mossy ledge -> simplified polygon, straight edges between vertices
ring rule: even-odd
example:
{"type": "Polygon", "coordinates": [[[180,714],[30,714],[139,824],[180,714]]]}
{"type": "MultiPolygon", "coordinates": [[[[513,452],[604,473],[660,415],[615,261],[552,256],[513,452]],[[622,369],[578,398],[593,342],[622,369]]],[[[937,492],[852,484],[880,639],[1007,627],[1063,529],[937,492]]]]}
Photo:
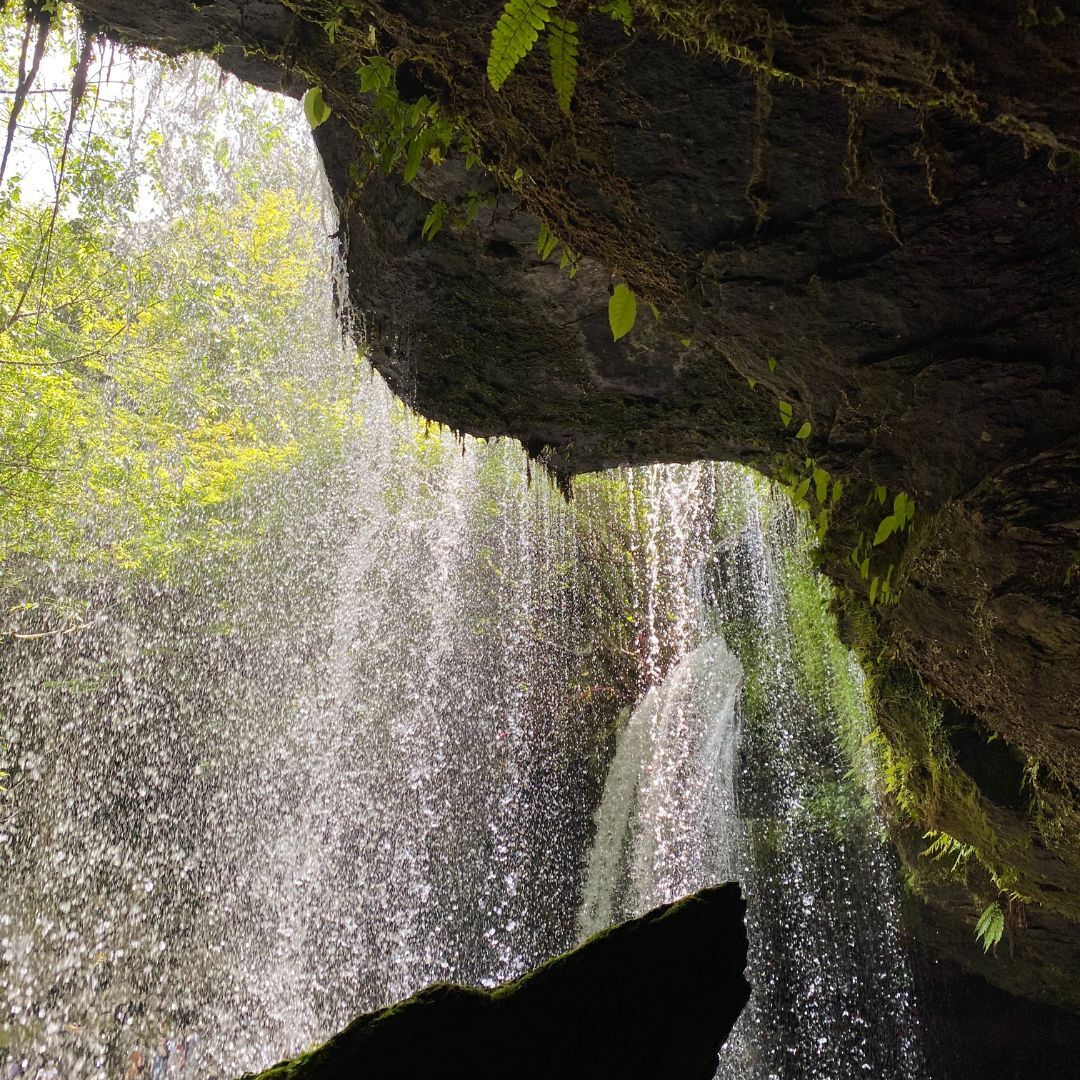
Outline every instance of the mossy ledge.
{"type": "MultiPolygon", "coordinates": [[[[1003,984],[1060,1000],[1060,984],[1026,945],[1051,925],[1060,949],[1080,956],[1080,836],[1080,356],[1080,48],[1078,4],[992,0],[963,8],[937,0],[812,3],[633,0],[633,34],[592,10],[581,11],[581,68],[569,116],[558,108],[541,48],[525,58],[498,94],[485,81],[486,53],[501,0],[214,0],[76,0],[88,21],[115,37],[168,52],[209,51],[240,77],[293,94],[318,84],[334,115],[314,133],[345,219],[351,295],[373,361],[395,391],[427,416],[476,435],[515,435],[562,480],[606,466],[707,458],[743,461],[771,474],[808,456],[844,486],[822,562],[873,626],[863,638],[878,690],[912,678],[946,716],[956,762],[910,770],[909,827],[977,844],[997,883],[1031,899],[1014,948],[987,966],[972,935],[953,951],[1003,984]],[[357,165],[370,158],[373,96],[361,92],[356,68],[374,53],[388,60],[402,102],[425,97],[461,130],[487,169],[467,169],[460,155],[423,163],[412,184],[357,165]],[[880,517],[874,486],[905,493],[919,507],[912,534],[889,540],[900,605],[870,609],[848,554],[880,517]],[[613,282],[625,281],[642,300],[635,329],[614,343],[606,319],[613,282]],[[436,200],[466,210],[475,192],[495,202],[427,242],[423,226],[436,200]],[[575,280],[536,252],[540,222],[582,257],[575,280]],[[1004,797],[971,748],[991,741],[1018,766],[1004,797]],[[1029,858],[1017,838],[1026,836],[1041,854],[1029,858]]],[[[923,714],[901,716],[882,693],[881,730],[899,762],[911,762],[923,714]]]]}
{"type": "Polygon", "coordinates": [[[323,1046],[244,1080],[343,1080],[361,1075],[367,1080],[400,1080],[404,1077],[439,1077],[443,1080],[553,1080],[601,1080],[712,1080],[718,1053],[751,992],[743,975],[746,959],[745,904],[736,883],[708,888],[592,937],[580,947],[550,961],[518,979],[491,990],[438,983],[393,1006],[361,1016],[323,1046]]]}

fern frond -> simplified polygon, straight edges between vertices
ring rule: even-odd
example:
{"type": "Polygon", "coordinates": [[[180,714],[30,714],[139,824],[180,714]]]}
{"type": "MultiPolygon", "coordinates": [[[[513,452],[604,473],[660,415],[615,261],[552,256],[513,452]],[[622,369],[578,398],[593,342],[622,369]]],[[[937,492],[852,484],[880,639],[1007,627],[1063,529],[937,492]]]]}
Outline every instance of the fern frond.
{"type": "Polygon", "coordinates": [[[568,115],[577,77],[579,44],[577,24],[562,16],[554,16],[550,22],[547,39],[551,60],[551,73],[559,108],[568,115]]]}
{"type": "Polygon", "coordinates": [[[957,872],[973,855],[978,855],[974,846],[965,844],[946,833],[935,830],[931,830],[924,835],[924,839],[932,839],[932,843],[921,853],[923,857],[927,857],[937,861],[947,857],[955,857],[951,870],[957,872]]]}
{"type": "Polygon", "coordinates": [[[1004,929],[1004,914],[998,902],[995,901],[984,910],[977,923],[975,934],[977,941],[981,942],[985,952],[998,943],[1003,935],[1004,929]]]}
{"type": "Polygon", "coordinates": [[[620,24],[626,33],[630,35],[632,28],[632,13],[630,0],[609,0],[609,2],[602,4],[599,8],[600,13],[605,14],[614,21],[620,24]]]}
{"type": "Polygon", "coordinates": [[[538,234],[537,243],[537,253],[545,262],[560,242],[559,238],[551,233],[548,227],[545,223],[541,223],[538,234]]]}
{"type": "Polygon", "coordinates": [[[508,0],[492,33],[492,40],[487,63],[488,79],[495,90],[499,90],[516,66],[531,50],[538,40],[539,34],[550,22],[557,0],[508,0]]]}

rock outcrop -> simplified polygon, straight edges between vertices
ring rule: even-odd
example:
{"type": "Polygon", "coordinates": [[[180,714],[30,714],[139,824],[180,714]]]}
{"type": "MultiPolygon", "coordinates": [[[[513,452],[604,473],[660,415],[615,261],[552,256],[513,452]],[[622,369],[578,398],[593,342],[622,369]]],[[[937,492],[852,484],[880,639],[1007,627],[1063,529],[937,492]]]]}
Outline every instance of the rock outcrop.
{"type": "MultiPolygon", "coordinates": [[[[562,480],[603,466],[712,457],[743,461],[799,484],[817,468],[844,489],[837,503],[806,499],[825,532],[822,567],[856,598],[844,623],[873,665],[898,812],[917,838],[930,828],[977,852],[969,859],[975,898],[938,904],[968,940],[981,903],[1013,893],[1033,929],[1047,911],[1053,938],[1080,955],[1080,296],[1080,11],[1077,3],[988,1],[963,12],[939,0],[793,3],[635,0],[632,35],[597,11],[581,11],[581,66],[570,115],[559,111],[539,48],[496,94],[485,80],[485,57],[501,1],[341,0],[75,0],[88,19],[117,37],[174,52],[203,48],[243,78],[292,91],[319,84],[335,115],[315,134],[343,210],[352,293],[377,368],[417,410],[467,433],[515,435],[562,480]],[[437,168],[427,159],[411,186],[365,166],[375,99],[360,90],[356,69],[374,52],[389,60],[401,101],[427,96],[457,127],[489,170],[465,169],[459,153],[437,168]],[[616,343],[606,325],[612,281],[626,281],[642,301],[636,328],[616,343]],[[536,252],[540,222],[581,258],[575,280],[536,252]],[[898,495],[917,506],[914,528],[872,543],[898,495]],[[437,199],[449,222],[430,242],[422,233],[437,199]],[[992,738],[1009,761],[1003,772],[974,750],[992,738]],[[865,607],[886,581],[903,602],[865,607]]],[[[1005,982],[1080,1008],[1080,988],[1041,980],[1018,935],[1005,982]]]]}
{"type": "Polygon", "coordinates": [[[594,936],[577,949],[552,960],[523,977],[489,991],[440,983],[388,1008],[359,1017],[323,1047],[265,1071],[256,1080],[400,1080],[436,1076],[444,1080],[605,1080],[713,1080],[719,1050],[749,997],[750,988],[743,975],[746,959],[745,905],[737,884],[711,887],[594,936]]]}

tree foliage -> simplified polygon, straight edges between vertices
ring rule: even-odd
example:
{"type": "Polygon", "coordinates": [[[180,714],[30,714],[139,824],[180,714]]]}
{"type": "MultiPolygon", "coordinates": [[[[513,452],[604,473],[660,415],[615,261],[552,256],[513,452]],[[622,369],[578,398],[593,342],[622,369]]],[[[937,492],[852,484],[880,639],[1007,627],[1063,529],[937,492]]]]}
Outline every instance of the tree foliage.
{"type": "MultiPolygon", "coordinates": [[[[132,62],[102,64],[78,111],[80,121],[69,140],[62,91],[40,95],[27,105],[0,198],[0,572],[9,583],[30,560],[77,559],[92,573],[121,570],[168,576],[183,557],[240,547],[252,530],[250,495],[262,480],[307,455],[335,453],[350,426],[351,373],[332,325],[312,314],[311,292],[326,289],[328,249],[318,242],[322,208],[311,176],[291,151],[282,105],[260,114],[249,91],[236,87],[219,90],[217,73],[195,62],[182,93],[189,109],[218,92],[234,94],[230,130],[168,127],[176,104],[160,82],[151,82],[141,113],[131,85],[132,62]],[[67,162],[57,188],[57,165],[66,150],[67,162]],[[297,357],[295,342],[310,342],[297,357]]],[[[59,48],[81,49],[75,30],[61,20],[52,37],[59,48]]],[[[4,73],[14,65],[11,26],[4,35],[4,73]]],[[[61,53],[51,77],[66,67],[61,53]]]]}

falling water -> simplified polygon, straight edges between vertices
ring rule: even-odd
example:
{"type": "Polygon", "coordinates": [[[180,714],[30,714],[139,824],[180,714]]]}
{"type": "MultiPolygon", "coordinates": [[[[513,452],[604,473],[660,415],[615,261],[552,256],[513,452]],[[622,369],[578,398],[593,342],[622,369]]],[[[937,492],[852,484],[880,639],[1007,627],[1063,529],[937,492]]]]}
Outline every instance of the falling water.
{"type": "MultiPolygon", "coordinates": [[[[718,879],[740,876],[751,898],[753,1001],[724,1056],[724,1077],[920,1076],[892,871],[865,806],[848,807],[836,717],[802,688],[781,563],[803,544],[792,521],[739,469],[708,465],[642,469],[587,483],[572,507],[542,482],[532,483],[520,448],[457,438],[409,416],[373,375],[359,380],[341,453],[303,460],[263,481],[245,497],[249,544],[192,559],[166,581],[93,579],[61,561],[39,569],[35,597],[80,611],[79,631],[8,642],[0,670],[5,706],[0,734],[13,782],[0,807],[0,1061],[57,1062],[61,1076],[120,1077],[133,1052],[165,1060],[171,1077],[223,1077],[260,1067],[328,1036],[356,1013],[404,996],[437,978],[493,985],[572,945],[579,928],[595,928],[718,879]],[[636,687],[640,699],[620,730],[613,756],[603,750],[615,713],[636,687]]],[[[289,344],[297,366],[351,375],[356,358],[328,346],[336,331],[328,296],[312,296],[307,331],[318,326],[322,353],[301,339],[289,344]]]]}
{"type": "Polygon", "coordinates": [[[96,616],[91,632],[48,645],[24,643],[19,679],[6,685],[20,782],[7,831],[1,986],[13,1018],[17,1053],[62,1055],[73,1073],[115,1075],[124,1052],[188,1037],[199,1041],[199,1075],[235,1074],[326,1037],[359,1011],[395,1000],[438,978],[486,984],[506,979],[571,944],[574,875],[587,821],[578,806],[586,759],[573,732],[553,723],[570,677],[574,595],[556,569],[570,561],[571,532],[546,485],[527,486],[522,454],[509,446],[458,445],[449,434],[426,434],[378,384],[364,390],[363,422],[345,472],[320,496],[317,476],[294,476],[277,496],[298,515],[280,540],[247,558],[218,597],[124,597],[96,616]],[[202,624],[215,606],[229,626],[202,624]]]}
{"type": "Polygon", "coordinates": [[[579,920],[582,936],[718,880],[739,878],[748,896],[753,997],[722,1053],[718,1077],[815,1080],[862,1074],[906,1079],[924,1076],[908,961],[903,947],[896,875],[865,794],[874,783],[872,764],[858,744],[845,755],[840,737],[857,740],[867,732],[858,673],[846,657],[811,674],[793,633],[789,608],[793,596],[783,570],[798,558],[800,538],[791,510],[767,496],[750,475],[728,467],[699,465],[649,470],[648,564],[667,551],[666,573],[685,585],[667,595],[684,649],[662,682],[648,690],[621,733],[598,813],[579,920]],[[719,517],[702,520],[701,506],[716,506],[719,491],[719,517]],[[725,640],[726,633],[738,640],[746,666],[725,640]],[[814,676],[825,699],[813,701],[814,676]],[[686,524],[696,514],[696,532],[686,524]]]}

